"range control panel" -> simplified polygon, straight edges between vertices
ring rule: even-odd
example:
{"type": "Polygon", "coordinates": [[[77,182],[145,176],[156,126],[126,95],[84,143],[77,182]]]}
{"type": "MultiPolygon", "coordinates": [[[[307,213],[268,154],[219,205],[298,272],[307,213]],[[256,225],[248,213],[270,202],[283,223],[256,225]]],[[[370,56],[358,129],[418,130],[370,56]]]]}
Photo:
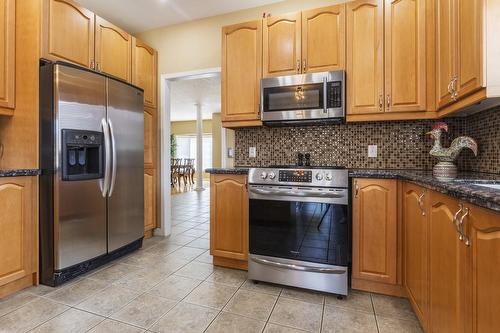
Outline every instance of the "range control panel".
{"type": "Polygon", "coordinates": [[[312,171],[310,170],[279,170],[279,181],[282,182],[308,183],[312,183],[312,171]]]}
{"type": "Polygon", "coordinates": [[[348,170],[344,169],[313,169],[305,167],[306,168],[253,168],[249,170],[248,180],[249,184],[276,185],[291,185],[308,186],[331,187],[348,187],[348,170]]]}

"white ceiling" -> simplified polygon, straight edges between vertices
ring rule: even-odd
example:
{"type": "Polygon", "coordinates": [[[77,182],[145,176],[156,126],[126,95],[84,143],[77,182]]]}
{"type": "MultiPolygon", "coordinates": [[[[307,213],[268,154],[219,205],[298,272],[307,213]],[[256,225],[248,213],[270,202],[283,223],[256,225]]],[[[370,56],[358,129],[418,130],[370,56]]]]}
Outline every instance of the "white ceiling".
{"type": "Polygon", "coordinates": [[[244,9],[256,7],[283,1],[284,0],[76,0],[83,6],[91,10],[100,16],[131,33],[141,32],[169,25],[177,24],[183,22],[232,12],[244,9]]]}
{"type": "Polygon", "coordinates": [[[192,79],[173,81],[170,86],[171,90],[170,98],[171,106],[171,121],[175,121],[196,120],[196,104],[201,104],[202,108],[202,119],[212,119],[212,113],[220,112],[221,108],[221,89],[220,76],[213,77],[192,79]]]}

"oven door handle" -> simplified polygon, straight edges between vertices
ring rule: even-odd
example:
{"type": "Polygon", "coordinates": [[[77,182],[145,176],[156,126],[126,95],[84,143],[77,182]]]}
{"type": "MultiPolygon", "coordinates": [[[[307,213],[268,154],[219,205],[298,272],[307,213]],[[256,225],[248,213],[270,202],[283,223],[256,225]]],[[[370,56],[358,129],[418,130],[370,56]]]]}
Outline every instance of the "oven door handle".
{"type": "Polygon", "coordinates": [[[250,188],[250,191],[257,194],[270,195],[280,195],[298,197],[309,197],[332,198],[344,198],[344,192],[336,193],[327,192],[301,191],[282,191],[278,190],[274,191],[254,188],[250,188]]]}
{"type": "Polygon", "coordinates": [[[251,260],[257,263],[266,265],[279,268],[283,268],[288,269],[300,271],[320,273],[335,274],[345,274],[347,270],[336,269],[330,268],[326,268],[310,266],[290,264],[253,257],[251,257],[251,260]]]}

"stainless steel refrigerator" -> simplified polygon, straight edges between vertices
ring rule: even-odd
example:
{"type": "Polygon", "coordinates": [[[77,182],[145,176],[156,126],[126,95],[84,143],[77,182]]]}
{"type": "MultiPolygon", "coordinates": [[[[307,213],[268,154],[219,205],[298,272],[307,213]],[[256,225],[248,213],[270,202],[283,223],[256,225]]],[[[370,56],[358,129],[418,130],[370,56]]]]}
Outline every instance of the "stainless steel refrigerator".
{"type": "Polygon", "coordinates": [[[58,285],[134,250],[142,245],[144,218],[144,179],[143,160],[144,152],[143,91],[137,87],[105,75],[62,62],[42,62],[40,68],[40,163],[42,171],[40,178],[40,258],[41,283],[49,285],[58,285]]]}

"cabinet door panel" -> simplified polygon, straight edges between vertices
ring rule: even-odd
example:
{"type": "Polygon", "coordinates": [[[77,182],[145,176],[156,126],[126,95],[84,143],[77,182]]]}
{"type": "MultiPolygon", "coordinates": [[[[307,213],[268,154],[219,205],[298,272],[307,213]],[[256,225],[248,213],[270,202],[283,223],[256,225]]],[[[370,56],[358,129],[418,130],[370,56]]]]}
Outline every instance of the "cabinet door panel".
{"type": "Polygon", "coordinates": [[[397,280],[397,182],[393,180],[365,179],[356,179],[353,203],[353,278],[357,278],[374,281],[395,284],[397,280]]]}
{"type": "Polygon", "coordinates": [[[157,51],[153,49],[141,41],[133,37],[132,40],[132,83],[140,88],[144,89],[144,102],[145,106],[153,108],[157,107],[157,51]]]}
{"type": "Polygon", "coordinates": [[[459,209],[458,200],[436,192],[431,192],[430,222],[430,263],[429,267],[430,283],[430,321],[429,332],[453,332],[460,333],[465,331],[464,322],[465,318],[464,301],[465,245],[459,240],[454,221],[454,215],[459,209]]]}
{"type": "Polygon", "coordinates": [[[82,66],[90,68],[94,60],[94,13],[78,5],[74,2],[70,0],[44,0],[44,7],[42,56],[51,60],[62,60],[72,62],[82,66]]]}
{"type": "Polygon", "coordinates": [[[500,325],[500,290],[498,283],[500,280],[500,214],[495,212],[474,206],[468,206],[469,212],[466,222],[469,226],[470,248],[472,261],[470,263],[469,268],[471,277],[470,282],[472,284],[465,288],[467,290],[472,290],[472,297],[470,302],[472,310],[472,332],[477,333],[490,333],[497,332],[500,325]]]}
{"type": "Polygon", "coordinates": [[[155,161],[156,133],[156,127],[155,123],[154,110],[146,108],[144,114],[144,161],[145,167],[150,168],[154,168],[155,161]]]}
{"type": "Polygon", "coordinates": [[[154,229],[156,225],[156,189],[155,170],[151,169],[146,169],[144,172],[144,225],[145,231],[148,231],[154,229]]]}
{"type": "Polygon", "coordinates": [[[383,29],[384,21],[383,0],[361,0],[347,3],[347,88],[347,114],[360,114],[379,113],[384,112],[384,88],[383,29]]]}
{"type": "Polygon", "coordinates": [[[248,194],[246,187],[246,176],[222,175],[212,175],[211,183],[210,238],[210,253],[215,256],[240,260],[247,260],[248,254],[248,207],[249,203],[248,194]]]}
{"type": "Polygon", "coordinates": [[[262,38],[262,21],[260,20],[224,27],[222,33],[222,75],[221,79],[222,89],[222,121],[237,121],[260,120],[260,115],[259,105],[260,97],[260,83],[262,68],[262,54],[261,50],[262,38]]]}
{"type": "Polygon", "coordinates": [[[263,45],[263,59],[264,77],[296,74],[301,72],[301,12],[274,17],[264,18],[263,45]]]}
{"type": "Polygon", "coordinates": [[[33,260],[35,246],[36,232],[33,213],[32,196],[32,185],[28,183],[31,179],[27,176],[25,179],[13,178],[0,181],[0,225],[0,260],[0,286],[27,276],[31,274],[35,268],[33,265],[34,259],[33,260]]]}
{"type": "Polygon", "coordinates": [[[385,75],[386,103],[386,111],[397,112],[426,111],[426,15],[425,0],[386,0],[385,29],[385,57],[386,71],[385,75]]]}
{"type": "Polygon", "coordinates": [[[405,183],[403,191],[404,244],[404,260],[405,266],[404,283],[409,297],[414,305],[414,308],[424,327],[426,327],[428,316],[428,226],[428,196],[425,189],[410,183],[405,183]]]}
{"type": "Polygon", "coordinates": [[[482,6],[483,0],[456,1],[457,7],[457,39],[458,43],[457,52],[457,75],[458,79],[457,84],[458,98],[471,93],[481,88],[482,84],[483,58],[482,59],[483,45],[482,20],[483,8],[482,6]]]}
{"type": "MultiPolygon", "coordinates": [[[[15,0],[0,0],[0,16],[2,19],[2,23],[0,27],[0,107],[9,108],[13,109],[15,106],[15,56],[16,49],[15,38],[15,0]]],[[[0,115],[2,112],[0,109],[0,115]]]]}
{"type": "Polygon", "coordinates": [[[304,11],[302,13],[302,48],[303,72],[316,72],[338,70],[345,68],[345,4],[304,11]]]}
{"type": "Polygon", "coordinates": [[[438,108],[442,107],[452,102],[451,95],[451,83],[455,73],[456,50],[455,29],[455,6],[454,4],[456,0],[441,0],[436,2],[436,54],[437,58],[436,65],[436,84],[438,108]]]}
{"type": "Polygon", "coordinates": [[[96,47],[95,51],[96,65],[98,70],[129,82],[131,81],[131,36],[123,30],[101,18],[97,16],[96,19],[95,30],[95,43],[96,47]]]}

